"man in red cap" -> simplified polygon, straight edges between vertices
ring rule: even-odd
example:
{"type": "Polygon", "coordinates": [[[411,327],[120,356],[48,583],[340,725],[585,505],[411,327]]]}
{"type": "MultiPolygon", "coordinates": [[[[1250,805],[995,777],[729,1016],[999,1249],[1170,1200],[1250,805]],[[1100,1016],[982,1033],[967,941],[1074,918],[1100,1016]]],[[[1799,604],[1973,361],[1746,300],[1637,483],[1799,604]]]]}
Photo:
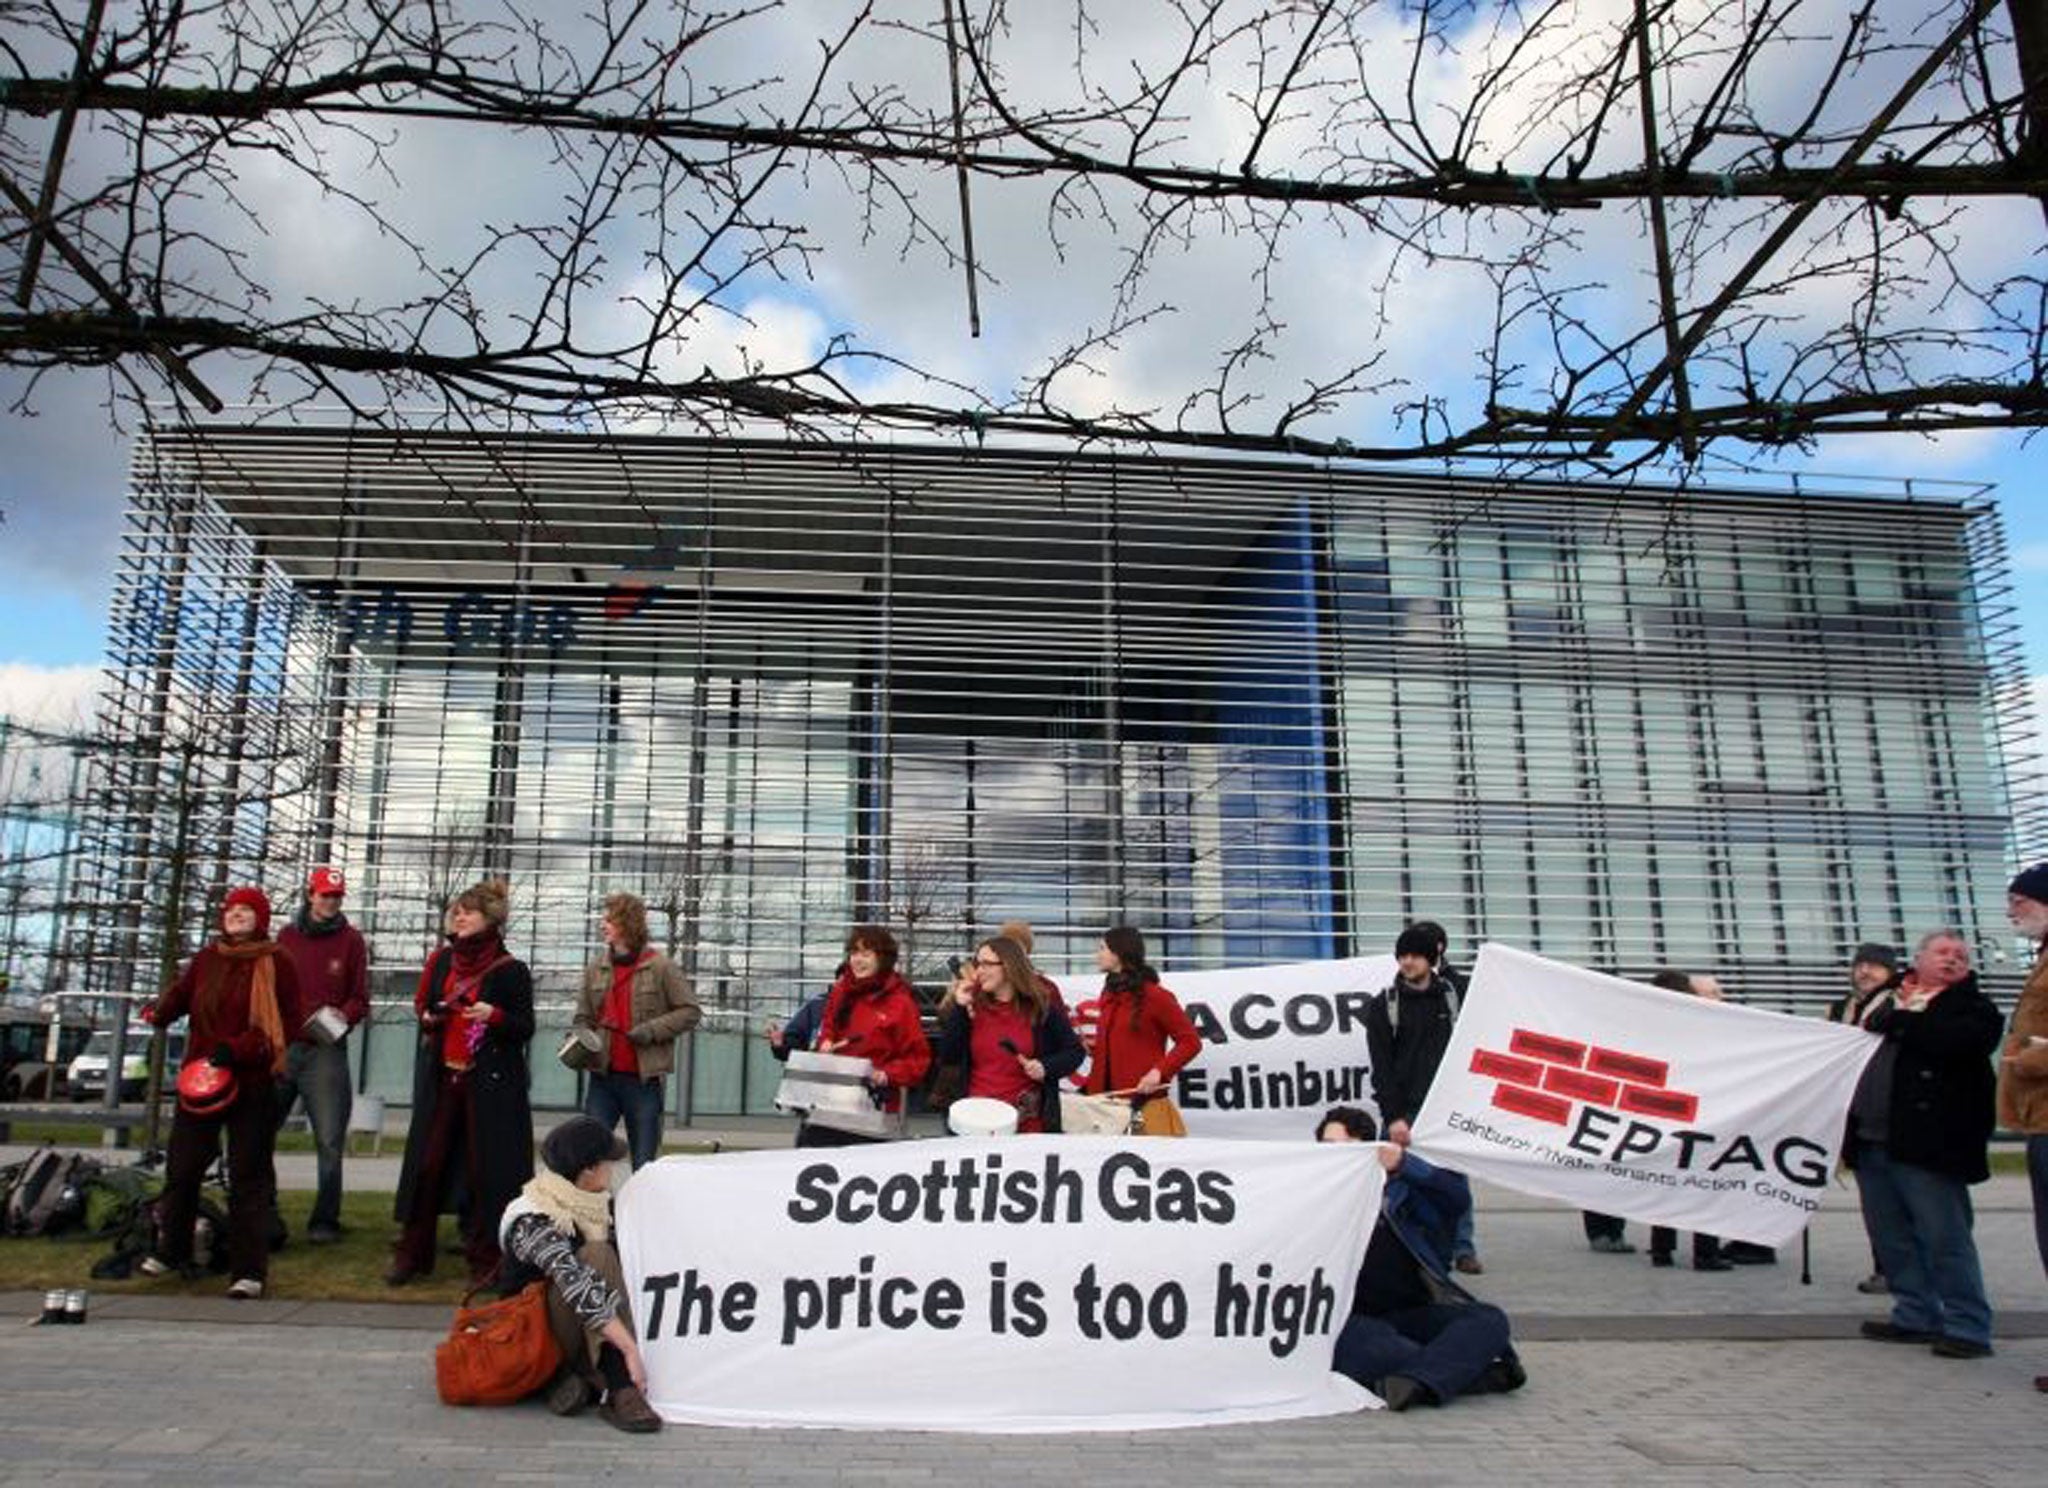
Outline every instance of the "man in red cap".
{"type": "Polygon", "coordinates": [[[278,937],[279,949],[292,961],[299,998],[286,1027],[291,1040],[277,1090],[278,1119],[281,1124],[302,1100],[314,1135],[317,1157],[317,1193],[305,1238],[315,1245],[339,1239],[343,1156],[352,1101],[347,1035],[368,1013],[366,948],[362,937],[341,912],[347,884],[339,869],[321,865],[310,872],[302,907],[278,937]]]}

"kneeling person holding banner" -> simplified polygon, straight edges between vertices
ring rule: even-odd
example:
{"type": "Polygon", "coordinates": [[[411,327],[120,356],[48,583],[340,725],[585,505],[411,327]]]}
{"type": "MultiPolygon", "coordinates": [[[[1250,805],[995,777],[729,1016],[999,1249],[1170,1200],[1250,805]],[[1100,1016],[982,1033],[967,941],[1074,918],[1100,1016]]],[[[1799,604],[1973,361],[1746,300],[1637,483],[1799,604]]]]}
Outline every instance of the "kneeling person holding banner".
{"type": "MultiPolygon", "coordinates": [[[[1379,1394],[1390,1410],[1403,1411],[1417,1404],[1447,1404],[1461,1394],[1518,1389],[1527,1378],[1511,1345],[1509,1320],[1500,1309],[1478,1301],[1449,1279],[1448,1257],[1460,1209],[1471,1202],[1464,1178],[1437,1169],[1405,1147],[1386,1142],[1380,1156],[1388,1175],[1379,1218],[1370,1237],[1354,1294],[1353,1314],[1337,1339],[1332,1368],[1379,1394]]],[[[1337,1107],[1327,1112],[1317,1130],[1318,1141],[1373,1141],[1377,1134],[1372,1118],[1357,1108],[1337,1107]]]]}
{"type": "Polygon", "coordinates": [[[546,1280],[549,1324],[565,1361],[546,1398],[550,1410],[566,1416],[582,1410],[600,1390],[605,1395],[601,1413],[610,1424],[629,1432],[657,1432],[663,1423],[645,1399],[646,1374],[631,1324],[623,1272],[611,1236],[610,1176],[612,1164],[627,1157],[627,1145],[596,1119],[579,1115],[554,1128],[541,1144],[542,1168],[505,1209],[501,1229],[504,1268],[500,1284],[508,1294],[539,1279],[546,1280]]]}

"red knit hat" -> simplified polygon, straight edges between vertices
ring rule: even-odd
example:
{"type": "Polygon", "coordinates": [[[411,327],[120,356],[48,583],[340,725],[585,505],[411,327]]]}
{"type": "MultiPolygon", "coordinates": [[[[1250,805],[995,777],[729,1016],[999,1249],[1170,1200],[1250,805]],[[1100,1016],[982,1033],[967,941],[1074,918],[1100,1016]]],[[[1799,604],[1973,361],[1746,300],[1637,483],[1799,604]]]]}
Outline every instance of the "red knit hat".
{"type": "Polygon", "coordinates": [[[271,911],[270,903],[261,889],[253,886],[242,886],[229,891],[222,905],[223,925],[226,910],[238,905],[248,906],[256,916],[255,934],[258,939],[267,937],[271,911]]]}

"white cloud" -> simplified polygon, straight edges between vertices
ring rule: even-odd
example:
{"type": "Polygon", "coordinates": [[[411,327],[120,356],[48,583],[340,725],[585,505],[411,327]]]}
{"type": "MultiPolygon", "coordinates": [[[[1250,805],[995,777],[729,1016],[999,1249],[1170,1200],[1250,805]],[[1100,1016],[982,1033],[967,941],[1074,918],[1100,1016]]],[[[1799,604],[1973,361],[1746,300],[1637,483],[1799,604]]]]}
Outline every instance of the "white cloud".
{"type": "Polygon", "coordinates": [[[47,667],[16,662],[0,662],[0,717],[22,725],[61,730],[89,725],[93,719],[104,672],[97,666],[47,667]]]}

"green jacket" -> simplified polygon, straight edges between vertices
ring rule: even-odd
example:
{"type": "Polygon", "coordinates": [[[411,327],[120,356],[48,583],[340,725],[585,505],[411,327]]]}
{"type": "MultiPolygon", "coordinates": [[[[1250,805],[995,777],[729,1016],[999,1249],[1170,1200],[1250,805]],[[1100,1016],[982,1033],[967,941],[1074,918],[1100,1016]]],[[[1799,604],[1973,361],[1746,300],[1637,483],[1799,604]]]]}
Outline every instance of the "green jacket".
{"type": "MultiPolygon", "coordinates": [[[[628,1035],[635,1044],[641,1079],[665,1077],[674,1066],[674,1041],[699,1023],[702,1010],[681,970],[664,954],[650,949],[632,976],[628,1035]]],[[[608,957],[586,967],[573,1025],[598,1030],[612,981],[613,966],[608,957]]],[[[600,1067],[609,1068],[609,1055],[600,1067]]]]}

